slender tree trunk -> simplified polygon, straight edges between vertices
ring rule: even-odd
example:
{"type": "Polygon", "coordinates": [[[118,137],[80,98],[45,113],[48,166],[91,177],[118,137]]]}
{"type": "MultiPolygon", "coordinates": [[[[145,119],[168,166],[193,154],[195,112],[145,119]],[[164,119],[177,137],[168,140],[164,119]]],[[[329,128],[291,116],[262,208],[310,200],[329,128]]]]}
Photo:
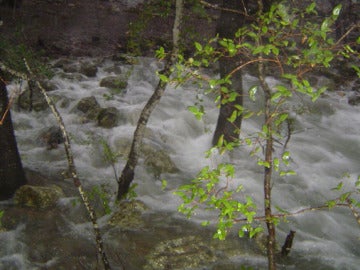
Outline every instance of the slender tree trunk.
{"type": "MultiPolygon", "coordinates": [[[[260,84],[264,92],[265,106],[264,110],[265,112],[264,124],[266,127],[267,133],[265,134],[266,138],[265,155],[265,161],[267,164],[264,168],[264,202],[265,216],[268,234],[267,245],[268,270],[276,270],[276,260],[275,256],[276,250],[276,228],[273,220],[272,207],[272,199],[271,195],[272,183],[273,155],[273,131],[271,101],[271,90],[269,86],[265,80],[264,63],[259,60],[258,67],[258,73],[260,84]]],[[[261,15],[265,9],[268,9],[270,1],[258,0],[258,14],[261,15]]],[[[257,45],[260,46],[262,45],[262,40],[260,39],[257,45]]],[[[259,57],[260,60],[263,56],[261,53],[259,57]]]]}
{"type": "Polygon", "coordinates": [[[1,153],[0,162],[0,200],[3,200],[11,198],[16,190],[18,188],[26,183],[26,179],[19,154],[15,137],[11,118],[11,114],[8,106],[10,106],[6,86],[3,80],[0,77],[0,117],[1,121],[0,128],[0,149],[1,153]]]}
{"type": "MultiPolygon", "coordinates": [[[[217,145],[219,139],[222,135],[226,142],[232,142],[237,141],[239,137],[242,119],[242,115],[239,115],[234,122],[229,122],[228,119],[236,109],[234,105],[243,105],[242,76],[240,70],[232,75],[231,79],[232,83],[231,85],[225,85],[230,91],[234,91],[238,94],[235,100],[231,102],[221,103],[218,119],[212,142],[213,145],[217,145]]],[[[244,3],[248,1],[230,0],[223,0],[221,15],[218,21],[217,30],[220,38],[226,38],[233,39],[236,31],[245,24],[245,16],[242,14],[229,11],[230,10],[236,10],[241,12],[245,10],[244,3]]],[[[224,78],[239,65],[240,57],[222,57],[219,62],[220,74],[221,78],[224,78]]],[[[221,93],[221,102],[226,98],[226,93],[221,93]]]]}
{"type": "MultiPolygon", "coordinates": [[[[265,104],[265,115],[264,124],[266,127],[267,133],[265,134],[266,138],[265,155],[265,161],[267,164],[264,168],[264,204],[265,216],[268,234],[267,245],[268,269],[271,270],[276,270],[276,261],[275,257],[276,249],[276,230],[275,225],[273,220],[271,196],[272,182],[273,155],[273,134],[272,123],[271,100],[271,90],[265,80],[264,67],[264,63],[259,62],[258,67],[260,84],[264,92],[265,104]]],[[[262,55],[258,57],[262,58],[262,55]]]]}
{"type": "MultiPolygon", "coordinates": [[[[159,102],[165,91],[167,84],[167,82],[160,80],[154,92],[143,109],[137,124],[133,137],[131,148],[126,165],[125,166],[119,179],[118,188],[117,199],[120,200],[126,195],[129,189],[130,185],[134,178],[136,168],[140,152],[142,141],[146,127],[147,123],[152,112],[156,106],[159,102]]],[[[171,73],[171,69],[176,60],[178,52],[180,31],[180,26],[182,18],[183,12],[183,0],[176,0],[176,12],[174,24],[173,29],[173,48],[171,54],[167,60],[164,68],[161,73],[167,77],[170,77],[171,73]]]]}

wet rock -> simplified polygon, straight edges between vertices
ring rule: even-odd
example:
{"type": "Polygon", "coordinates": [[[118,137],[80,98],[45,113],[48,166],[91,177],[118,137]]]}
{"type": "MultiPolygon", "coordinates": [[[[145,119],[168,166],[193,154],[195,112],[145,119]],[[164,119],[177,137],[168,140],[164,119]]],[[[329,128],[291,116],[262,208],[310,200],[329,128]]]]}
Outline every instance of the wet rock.
{"type": "Polygon", "coordinates": [[[104,108],[100,110],[98,115],[97,117],[99,127],[110,128],[117,126],[117,125],[120,120],[120,114],[118,110],[114,107],[110,107],[108,108],[104,108]]]}
{"type": "Polygon", "coordinates": [[[144,163],[147,167],[148,171],[149,171],[154,174],[155,178],[160,178],[161,173],[175,173],[179,171],[174,162],[173,162],[168,154],[162,150],[158,150],[150,147],[146,145],[144,145],[143,150],[144,156],[145,154],[145,159],[144,163]]]}
{"type": "Polygon", "coordinates": [[[215,251],[210,248],[208,244],[204,243],[199,237],[193,236],[187,236],[179,238],[160,242],[154,249],[147,257],[147,263],[144,268],[146,270],[165,270],[170,269],[174,270],[179,269],[190,269],[197,268],[204,265],[209,265],[217,260],[215,253],[215,251]]]}
{"type": "MultiPolygon", "coordinates": [[[[144,163],[147,168],[148,172],[152,173],[158,179],[162,173],[175,173],[180,172],[176,165],[172,160],[170,156],[166,151],[159,148],[149,143],[143,143],[141,147],[141,155],[144,159],[144,163]]],[[[131,142],[128,138],[119,138],[115,143],[116,152],[121,153],[121,157],[122,156],[126,158],[128,155],[130,150],[131,142]]],[[[148,130],[147,134],[151,133],[148,130]]],[[[145,137],[149,137],[146,134],[145,137]]]]}
{"type": "Polygon", "coordinates": [[[48,150],[55,149],[59,146],[58,145],[64,142],[64,138],[62,132],[60,128],[55,126],[53,126],[49,128],[41,133],[39,137],[41,145],[46,145],[46,146],[48,150]]]}
{"type": "Polygon", "coordinates": [[[348,103],[351,105],[356,106],[360,104],[360,95],[359,93],[354,95],[353,95],[348,98],[348,103]]]}
{"type": "Polygon", "coordinates": [[[44,209],[54,207],[59,199],[65,196],[61,188],[55,185],[49,186],[38,186],[24,185],[17,190],[14,196],[14,200],[17,205],[29,207],[39,209],[44,209]]]}
{"type": "Polygon", "coordinates": [[[64,64],[62,67],[63,71],[67,73],[77,73],[79,70],[80,69],[78,63],[70,62],[68,64],[64,64]]]}
{"type": "Polygon", "coordinates": [[[119,226],[124,229],[133,229],[140,228],[144,226],[144,222],[142,218],[142,213],[149,208],[142,202],[138,200],[134,200],[132,201],[124,201],[120,202],[119,207],[118,205],[119,210],[113,214],[108,223],[113,226],[119,226]]]}
{"type": "Polygon", "coordinates": [[[80,100],[76,106],[77,109],[85,114],[87,119],[92,120],[96,120],[101,108],[99,104],[94,96],[89,96],[91,97],[86,97],[80,100]]]}
{"type": "Polygon", "coordinates": [[[42,80],[40,83],[43,88],[48,92],[56,90],[58,87],[53,81],[49,80],[42,80]]]}
{"type": "Polygon", "coordinates": [[[105,87],[114,90],[119,93],[122,93],[123,91],[127,86],[127,78],[124,76],[109,76],[102,79],[101,78],[100,85],[101,87],[105,87]]]}
{"type": "Polygon", "coordinates": [[[96,64],[89,62],[82,62],[80,68],[80,73],[81,73],[88,77],[96,77],[97,72],[98,70],[96,64]]]}
{"type": "Polygon", "coordinates": [[[48,105],[43,95],[38,91],[34,89],[32,93],[32,97],[30,91],[27,91],[20,95],[18,99],[18,104],[20,108],[20,109],[29,110],[33,110],[37,112],[46,110],[48,107],[48,105]]]}

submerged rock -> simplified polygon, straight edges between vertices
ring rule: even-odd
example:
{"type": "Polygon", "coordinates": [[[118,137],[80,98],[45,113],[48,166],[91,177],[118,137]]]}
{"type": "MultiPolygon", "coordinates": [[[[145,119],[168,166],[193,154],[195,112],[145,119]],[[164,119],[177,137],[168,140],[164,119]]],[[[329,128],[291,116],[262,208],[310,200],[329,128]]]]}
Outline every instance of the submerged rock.
{"type": "Polygon", "coordinates": [[[48,186],[38,186],[24,185],[17,190],[14,196],[15,203],[18,205],[23,206],[40,209],[44,209],[49,208],[55,206],[57,202],[60,198],[65,196],[62,189],[56,185],[48,186]]]}
{"type": "Polygon", "coordinates": [[[57,148],[59,144],[63,143],[65,141],[61,130],[59,127],[53,126],[52,126],[41,133],[39,137],[41,142],[41,144],[46,145],[46,146],[48,150],[55,149],[57,148]]]}
{"type": "Polygon", "coordinates": [[[147,263],[144,268],[146,270],[165,270],[170,269],[174,270],[179,269],[191,269],[199,267],[203,265],[207,265],[216,261],[217,257],[214,250],[211,249],[211,247],[196,236],[187,236],[179,238],[173,239],[160,242],[154,249],[147,257],[147,263]]]}
{"type": "Polygon", "coordinates": [[[110,107],[108,108],[104,108],[100,110],[98,115],[97,117],[99,127],[110,128],[117,126],[117,125],[120,120],[120,114],[118,110],[114,107],[110,107]]]}
{"type": "Polygon", "coordinates": [[[179,170],[168,154],[165,151],[152,148],[147,145],[144,145],[142,150],[144,154],[145,158],[144,164],[146,165],[149,172],[153,173],[156,178],[159,178],[162,173],[174,173],[179,172],[179,170]]]}

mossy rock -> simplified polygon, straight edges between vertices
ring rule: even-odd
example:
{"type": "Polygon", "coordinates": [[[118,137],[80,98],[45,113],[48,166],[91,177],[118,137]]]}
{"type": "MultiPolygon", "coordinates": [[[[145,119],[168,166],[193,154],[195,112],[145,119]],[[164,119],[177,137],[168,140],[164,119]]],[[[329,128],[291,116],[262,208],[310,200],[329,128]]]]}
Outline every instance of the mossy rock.
{"type": "Polygon", "coordinates": [[[132,200],[134,201],[121,201],[118,207],[120,209],[114,213],[107,224],[114,226],[118,226],[124,229],[133,229],[140,228],[144,226],[144,222],[142,218],[142,213],[149,208],[141,201],[137,200],[132,200]]]}
{"type": "Polygon", "coordinates": [[[165,151],[152,148],[147,145],[143,145],[142,150],[143,153],[145,157],[144,163],[147,168],[147,170],[153,174],[157,178],[159,178],[162,173],[175,173],[179,172],[179,170],[174,163],[171,158],[165,151]]]}
{"type": "Polygon", "coordinates": [[[104,108],[100,110],[97,116],[98,125],[101,127],[107,128],[111,128],[117,126],[120,120],[120,114],[118,110],[114,107],[110,107],[108,108],[104,108]]]}
{"type": "Polygon", "coordinates": [[[218,259],[213,249],[199,237],[195,236],[188,236],[184,237],[163,241],[158,244],[147,257],[147,263],[144,268],[146,270],[164,270],[168,269],[177,270],[190,269],[197,268],[208,265],[214,262],[218,259]]]}
{"type": "Polygon", "coordinates": [[[65,197],[63,190],[59,187],[55,185],[49,186],[38,186],[24,185],[17,190],[14,196],[14,200],[17,205],[29,207],[39,209],[45,209],[50,208],[55,206],[57,202],[60,198],[65,197]]]}
{"type": "Polygon", "coordinates": [[[88,77],[96,77],[96,76],[98,69],[96,65],[96,64],[89,62],[82,62],[80,68],[80,73],[88,77]]]}
{"type": "Polygon", "coordinates": [[[76,109],[84,113],[88,121],[89,120],[96,120],[100,111],[101,111],[101,108],[99,104],[94,96],[89,96],[91,97],[86,97],[81,99],[76,106],[76,109]]]}
{"type": "Polygon", "coordinates": [[[100,86],[108,88],[119,93],[122,93],[123,91],[127,86],[128,85],[127,78],[124,77],[126,76],[110,76],[103,78],[100,82],[100,86]]]}

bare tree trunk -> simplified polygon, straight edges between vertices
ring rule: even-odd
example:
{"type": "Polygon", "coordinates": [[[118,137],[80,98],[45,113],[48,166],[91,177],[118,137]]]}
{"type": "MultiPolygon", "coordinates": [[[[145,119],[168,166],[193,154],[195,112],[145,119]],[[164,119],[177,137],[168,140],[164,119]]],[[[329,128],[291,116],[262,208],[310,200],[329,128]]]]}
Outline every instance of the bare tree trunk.
{"type": "MultiPolygon", "coordinates": [[[[217,145],[219,139],[222,135],[225,142],[232,142],[237,141],[239,137],[242,119],[242,115],[239,115],[234,122],[230,122],[227,120],[232,114],[234,110],[237,110],[235,105],[243,105],[242,75],[238,70],[237,72],[233,74],[231,78],[232,84],[230,85],[225,85],[230,91],[234,91],[238,94],[235,100],[231,102],[221,103],[218,119],[212,142],[213,145],[217,145]]],[[[247,10],[243,3],[248,1],[228,0],[223,0],[221,15],[218,21],[217,30],[220,38],[226,38],[233,39],[236,31],[245,24],[245,16],[240,13],[231,12],[230,10],[235,10],[242,11],[247,10]]],[[[239,65],[240,57],[222,57],[219,62],[220,74],[221,78],[224,78],[239,65]]],[[[226,94],[221,92],[221,102],[226,98],[226,94]]]]}
{"type": "MultiPolygon", "coordinates": [[[[134,178],[134,172],[137,165],[138,159],[143,138],[147,123],[152,112],[156,106],[159,102],[165,91],[167,84],[167,82],[160,80],[154,92],[143,109],[139,118],[135,132],[134,132],[132,144],[128,159],[126,164],[119,179],[118,188],[117,199],[120,200],[126,195],[129,189],[130,185],[134,178]]],[[[182,18],[183,8],[183,0],[176,0],[176,12],[174,24],[173,29],[173,48],[170,56],[167,60],[165,67],[161,73],[167,77],[171,76],[171,69],[176,60],[178,52],[179,41],[180,31],[180,26],[182,18]]]]}
{"type": "Polygon", "coordinates": [[[0,121],[1,119],[0,128],[0,148],[1,152],[0,163],[0,200],[3,200],[11,198],[16,190],[18,188],[26,183],[26,179],[19,154],[18,150],[15,136],[13,128],[11,116],[10,111],[9,105],[10,107],[6,86],[4,82],[0,76],[0,121]]]}

